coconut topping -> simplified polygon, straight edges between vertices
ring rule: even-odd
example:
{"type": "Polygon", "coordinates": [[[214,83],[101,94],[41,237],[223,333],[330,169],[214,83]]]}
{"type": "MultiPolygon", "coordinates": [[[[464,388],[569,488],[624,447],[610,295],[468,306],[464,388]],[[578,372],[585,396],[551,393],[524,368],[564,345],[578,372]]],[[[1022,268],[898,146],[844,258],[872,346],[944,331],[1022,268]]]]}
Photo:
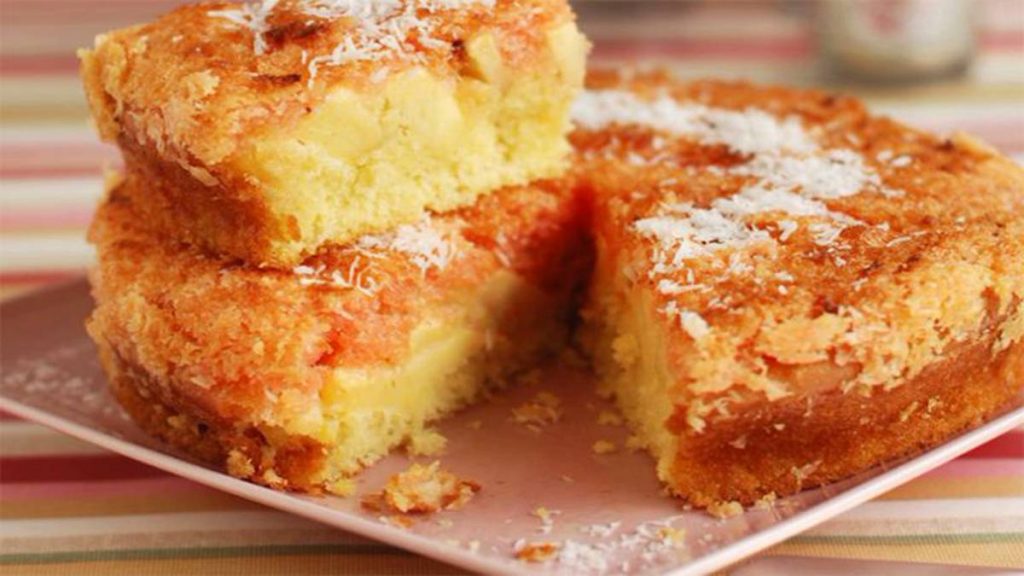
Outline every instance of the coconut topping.
{"type": "Polygon", "coordinates": [[[438,13],[476,9],[490,10],[494,8],[494,0],[262,0],[258,2],[242,4],[235,8],[209,11],[208,15],[248,29],[253,34],[253,52],[259,57],[268,51],[265,35],[268,30],[268,20],[276,10],[290,9],[309,17],[330,20],[345,19],[351,22],[352,31],[328,53],[313,55],[304,54],[311,83],[316,77],[319,69],[324,66],[339,66],[350,62],[373,61],[394,58],[416,61],[423,58],[422,49],[450,49],[449,43],[438,38],[436,32],[443,19],[438,13]]]}
{"type": "MultiPolygon", "coordinates": [[[[847,149],[821,149],[796,116],[779,118],[759,109],[725,110],[679,101],[664,92],[649,100],[624,90],[587,91],[575,104],[572,117],[582,128],[599,129],[612,125],[636,124],[708,145],[723,145],[733,152],[745,156],[747,162],[728,168],[715,167],[721,174],[742,177],[746,182],[734,195],[718,198],[705,207],[687,203],[664,203],[652,215],[635,221],[632,231],[654,241],[649,274],[661,294],[674,297],[704,286],[693,282],[693,270],[686,265],[689,260],[712,255],[722,250],[739,251],[756,245],[787,241],[801,226],[800,218],[817,246],[832,248],[845,228],[866,225],[855,218],[830,208],[824,202],[852,196],[870,190],[892,197],[901,193],[885,188],[878,173],[857,152],[847,149]],[[755,216],[777,212],[794,218],[779,219],[773,232],[751,223],[755,216]],[[677,281],[684,276],[686,284],[677,281]]],[[[698,341],[712,329],[697,313],[671,302],[661,311],[678,319],[683,330],[698,341]]],[[[752,269],[743,259],[730,258],[728,271],[736,276],[752,269]]]]}
{"type": "Polygon", "coordinates": [[[378,293],[386,277],[374,263],[389,252],[400,254],[420,270],[425,277],[431,270],[445,270],[457,255],[456,248],[448,231],[441,230],[429,216],[424,216],[419,222],[400,226],[388,233],[363,236],[341,252],[351,257],[341,267],[331,267],[324,264],[303,264],[293,268],[292,272],[303,286],[324,286],[333,288],[358,291],[367,296],[372,296],[378,293]]]}
{"type": "Polygon", "coordinates": [[[451,242],[433,224],[429,216],[425,216],[418,223],[401,225],[395,231],[381,235],[369,235],[361,238],[355,243],[359,248],[389,250],[405,254],[425,275],[432,267],[441,270],[446,268],[454,256],[455,250],[451,242]]]}

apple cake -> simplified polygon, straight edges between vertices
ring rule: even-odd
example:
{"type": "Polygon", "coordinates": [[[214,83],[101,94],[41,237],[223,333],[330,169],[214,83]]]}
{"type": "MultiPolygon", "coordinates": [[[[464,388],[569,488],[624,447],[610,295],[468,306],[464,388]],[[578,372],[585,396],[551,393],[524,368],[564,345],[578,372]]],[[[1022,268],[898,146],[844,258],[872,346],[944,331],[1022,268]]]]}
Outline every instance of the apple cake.
{"type": "Polygon", "coordinates": [[[1024,172],[1014,163],[964,134],[942,139],[869,114],[859,100],[818,92],[714,81],[679,83],[658,74],[626,76],[599,72],[574,106],[576,166],[593,201],[594,272],[584,313],[584,340],[597,367],[602,391],[615,398],[638,438],[658,460],[658,476],[677,494],[700,506],[734,502],[748,504],[773,492],[782,495],[840,479],[934,445],[1021,402],[1024,375],[1024,172]]]}
{"type": "MultiPolygon", "coordinates": [[[[573,105],[572,168],[560,178],[504,188],[455,211],[408,213],[414,218],[343,242],[292,250],[287,258],[251,258],[252,236],[236,202],[243,197],[263,206],[266,189],[217,188],[201,195],[186,182],[199,163],[170,161],[175,145],[125,135],[157,117],[112,98],[110,121],[129,158],[127,178],[113,187],[90,230],[100,261],[92,276],[97,307],[88,324],[117,397],[146,430],[242,477],[276,488],[345,493],[352,475],[399,444],[427,454],[443,441],[428,425],[563,346],[580,309],[583,323],[577,335],[593,361],[601,391],[615,399],[639,443],[656,457],[658,475],[674,493],[699,506],[731,511],[774,493],[780,496],[844,478],[930,447],[1021,403],[1024,390],[1024,170],[965,134],[941,138],[871,114],[855,99],[814,91],[716,81],[679,82],[660,74],[595,73],[573,105]],[[195,241],[196,223],[215,238],[239,237],[241,252],[216,241],[195,241]]],[[[200,18],[195,30],[240,35],[270,51],[279,15],[252,9],[270,22],[256,34],[231,19],[213,24],[188,9],[170,18],[200,18]]],[[[325,78],[337,79],[348,97],[356,62],[304,76],[293,94],[304,99],[325,78]]],[[[363,213],[349,205],[328,209],[311,197],[307,179],[280,179],[301,184],[294,199],[324,221],[363,213]]],[[[236,142],[247,149],[297,136],[283,119],[236,142]]],[[[401,157],[362,156],[399,171],[429,160],[406,149],[401,157]]],[[[215,98],[218,119],[208,130],[219,134],[231,109],[225,93],[215,98]]],[[[332,111],[352,130],[362,125],[348,103],[332,111]]],[[[467,170],[483,169],[471,145],[461,156],[467,170]]],[[[416,88],[424,107],[445,96],[416,88]]],[[[322,156],[308,158],[310,173],[332,164],[322,156]]],[[[365,200],[390,211],[390,195],[365,200]]],[[[109,57],[86,57],[86,71],[109,57]]],[[[145,59],[145,40],[134,49],[145,59]]]]}
{"type": "Polygon", "coordinates": [[[82,74],[90,107],[102,139],[119,144],[129,170],[148,181],[133,208],[165,234],[253,264],[287,269],[329,243],[344,244],[364,235],[415,222],[426,209],[436,212],[471,205],[477,197],[505,186],[556,176],[566,167],[569,104],[582,85],[587,45],[565,0],[264,0],[251,3],[208,2],[180,7],[152,23],[130,27],[99,36],[93,49],[80,51],[82,74]]]}
{"type": "Polygon", "coordinates": [[[215,256],[168,238],[149,227],[134,204],[146,182],[130,177],[114,187],[99,209],[89,236],[99,255],[91,278],[96,307],[87,324],[117,398],[144,429],[203,459],[224,466],[233,475],[275,488],[344,493],[351,475],[402,443],[418,453],[431,453],[444,439],[428,428],[430,422],[466,404],[519,370],[528,369],[565,344],[581,283],[590,268],[584,228],[587,211],[570,187],[542,182],[485,195],[472,207],[433,217],[325,250],[288,270],[266,269],[215,256]]]}

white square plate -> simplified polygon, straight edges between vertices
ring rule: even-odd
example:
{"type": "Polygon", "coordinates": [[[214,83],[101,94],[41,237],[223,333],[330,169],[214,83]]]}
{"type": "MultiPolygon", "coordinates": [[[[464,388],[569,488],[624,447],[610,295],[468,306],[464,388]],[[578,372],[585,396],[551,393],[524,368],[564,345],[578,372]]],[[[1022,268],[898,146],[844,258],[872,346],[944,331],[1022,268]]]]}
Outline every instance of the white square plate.
{"type": "Polygon", "coordinates": [[[628,432],[623,427],[597,424],[597,414],[611,406],[596,396],[586,374],[563,366],[551,366],[539,380],[516,386],[439,424],[449,443],[441,459],[443,467],[483,485],[483,489],[465,508],[416,519],[410,528],[400,528],[360,508],[358,496],[378,490],[390,475],[408,466],[409,457],[396,453],[370,468],[360,478],[356,495],[348,498],[307,496],[278,492],[244,482],[200,464],[141,433],[111,398],[82,323],[92,305],[84,280],[0,305],[2,380],[0,384],[0,408],[152,466],[247,499],[475,571],[510,574],[549,572],[575,574],[600,572],[702,574],[727,566],[837,515],[907,481],[1023,423],[1024,408],[1019,408],[920,456],[877,469],[853,479],[777,501],[772,508],[754,509],[723,521],[684,508],[679,501],[664,495],[654,473],[654,465],[648,455],[619,449],[615,454],[597,455],[590,448],[596,440],[609,440],[622,447],[628,432]],[[560,421],[536,432],[510,420],[510,411],[542,390],[559,396],[566,411],[560,421]],[[559,555],[546,563],[528,564],[515,559],[516,542],[561,544],[559,555]],[[552,512],[546,524],[534,512],[542,506],[552,512]]]}

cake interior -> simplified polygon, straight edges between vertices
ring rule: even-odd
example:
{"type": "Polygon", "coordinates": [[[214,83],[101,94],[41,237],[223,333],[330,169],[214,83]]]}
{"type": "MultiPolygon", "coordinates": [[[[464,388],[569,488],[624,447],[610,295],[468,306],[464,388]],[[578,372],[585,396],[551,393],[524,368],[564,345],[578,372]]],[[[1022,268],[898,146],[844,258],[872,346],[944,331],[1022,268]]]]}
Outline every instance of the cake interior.
{"type": "Polygon", "coordinates": [[[471,204],[478,195],[504,186],[556,175],[562,170],[569,148],[564,136],[569,127],[568,109],[582,82],[587,43],[571,21],[546,32],[546,49],[534,63],[514,68],[502,55],[492,35],[483,32],[465,44],[467,70],[454,77],[440,76],[419,65],[367,86],[335,88],[318,106],[295,125],[275,128],[248,140],[238,154],[232,169],[258,183],[269,212],[281,221],[273,229],[290,231],[277,239],[275,250],[289,255],[311,253],[324,242],[340,242],[416,219],[424,207],[438,212],[471,204]]]}
{"type": "Polygon", "coordinates": [[[568,328],[567,317],[572,308],[566,301],[567,293],[556,295],[541,290],[513,272],[501,270],[472,291],[458,294],[438,313],[411,331],[407,353],[390,365],[363,369],[336,367],[330,370],[319,395],[319,406],[312,409],[300,397],[289,398],[287,390],[274,399],[274,415],[254,414],[251,420],[231,420],[196,411],[196,405],[119,353],[104,334],[104,323],[93,320],[88,327],[98,345],[116,397],[147,431],[208,460],[227,463],[230,473],[272,486],[316,491],[323,488],[345,494],[350,487],[346,479],[400,445],[407,445],[412,452],[431,453],[443,447],[443,438],[428,429],[429,423],[462,407],[521,371],[528,369],[564,345],[568,328]]]}
{"type": "Polygon", "coordinates": [[[293,431],[309,435],[329,447],[328,477],[349,475],[385,455],[396,446],[408,444],[412,451],[433,452],[432,436],[425,430],[429,423],[468,404],[489,389],[502,384],[517,372],[529,368],[565,343],[567,306],[509,271],[500,271],[471,294],[457,300],[443,317],[424,322],[411,333],[409,354],[398,364],[370,369],[334,368],[321,393],[322,411],[319,417],[293,431]]]}
{"type": "MultiPolygon", "coordinates": [[[[627,288],[615,262],[599,258],[589,290],[589,302],[583,314],[586,323],[579,337],[591,360],[598,379],[598,392],[613,399],[629,424],[635,440],[650,452],[657,462],[658,477],[664,482],[670,479],[673,462],[678,451],[678,438],[666,425],[673,413],[672,390],[674,379],[666,357],[666,338],[650,295],[636,286],[627,288]]],[[[598,247],[598,255],[605,251],[598,247]]]]}

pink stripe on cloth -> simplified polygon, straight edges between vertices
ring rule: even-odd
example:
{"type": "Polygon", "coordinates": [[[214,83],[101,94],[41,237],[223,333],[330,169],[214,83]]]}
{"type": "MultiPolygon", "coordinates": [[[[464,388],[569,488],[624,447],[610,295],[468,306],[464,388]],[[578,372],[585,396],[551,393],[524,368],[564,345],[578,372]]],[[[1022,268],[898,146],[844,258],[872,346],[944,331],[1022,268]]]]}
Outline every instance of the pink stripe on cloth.
{"type": "Polygon", "coordinates": [[[98,139],[94,142],[29,142],[3,145],[0,149],[0,178],[10,179],[25,178],[54,178],[65,176],[95,175],[101,173],[103,166],[118,166],[122,164],[121,157],[114,147],[101,143],[98,139]]]}
{"type": "Polygon", "coordinates": [[[1024,478],[1024,460],[1016,458],[982,459],[958,458],[926,474],[921,478],[955,478],[972,477],[1013,476],[1018,475],[1024,478]]]}
{"type": "Polygon", "coordinates": [[[119,159],[113,160],[109,162],[103,162],[87,163],[83,165],[63,166],[30,166],[4,169],[0,166],[0,179],[35,179],[51,177],[56,178],[85,177],[102,175],[104,167],[119,169],[123,167],[123,163],[119,159]]]}
{"type": "Polygon", "coordinates": [[[5,411],[0,410],[0,421],[11,422],[19,422],[23,421],[23,419],[15,415],[5,411]]]}
{"type": "Polygon", "coordinates": [[[83,229],[87,227],[93,214],[93,208],[66,209],[58,206],[51,210],[39,209],[10,209],[0,212],[0,228],[7,232],[26,231],[43,229],[43,230],[59,228],[70,229],[83,229]]]}
{"type": "Polygon", "coordinates": [[[174,494],[197,492],[209,492],[213,490],[177,476],[93,482],[88,480],[73,482],[42,482],[5,484],[3,488],[2,500],[9,502],[60,497],[64,498],[83,497],[124,496],[157,493],[162,497],[174,494]]]}
{"type": "MultiPolygon", "coordinates": [[[[999,51],[1024,53],[1024,30],[1018,29],[1012,30],[985,30],[980,34],[979,43],[984,51],[991,52],[999,51]]],[[[1018,13],[1016,17],[1020,18],[1022,14],[1018,13]]]]}
{"type": "Polygon", "coordinates": [[[38,456],[0,458],[0,483],[6,491],[8,485],[22,483],[59,482],[76,482],[94,480],[103,480],[107,481],[161,477],[169,477],[168,473],[158,469],[121,456],[110,454],[90,455],[38,456]]]}

